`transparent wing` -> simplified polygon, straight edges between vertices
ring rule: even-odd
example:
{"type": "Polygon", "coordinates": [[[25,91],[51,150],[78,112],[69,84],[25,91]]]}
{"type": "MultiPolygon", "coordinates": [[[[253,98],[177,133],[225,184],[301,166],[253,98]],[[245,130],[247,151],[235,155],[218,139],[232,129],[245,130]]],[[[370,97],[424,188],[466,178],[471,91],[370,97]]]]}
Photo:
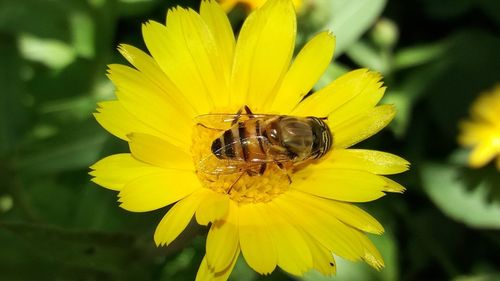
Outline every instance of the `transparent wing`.
{"type": "MultiPolygon", "coordinates": [[[[248,154],[247,158],[240,156],[236,156],[229,159],[220,159],[215,155],[230,146],[235,146],[234,142],[230,144],[227,144],[215,151],[210,151],[205,154],[198,163],[197,170],[207,174],[230,174],[243,172],[247,170],[258,170],[261,165],[264,164],[274,163],[282,167],[289,167],[288,163],[292,162],[286,155],[276,154],[271,155],[261,152],[254,151],[248,154]]],[[[243,142],[247,142],[249,146],[258,145],[259,139],[264,142],[268,142],[266,138],[260,137],[250,137],[240,140],[243,142]]]]}
{"type": "Polygon", "coordinates": [[[217,113],[212,114],[206,114],[195,117],[195,121],[199,126],[203,126],[207,128],[212,129],[220,130],[224,131],[228,129],[238,122],[243,122],[252,119],[267,120],[281,115],[263,114],[233,114],[217,113]]]}

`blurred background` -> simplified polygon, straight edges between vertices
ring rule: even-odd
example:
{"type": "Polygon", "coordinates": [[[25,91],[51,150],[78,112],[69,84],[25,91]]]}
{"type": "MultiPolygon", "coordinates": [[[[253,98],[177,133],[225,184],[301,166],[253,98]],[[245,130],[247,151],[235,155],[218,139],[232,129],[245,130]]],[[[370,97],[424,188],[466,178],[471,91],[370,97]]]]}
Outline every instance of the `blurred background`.
{"type": "MultiPolygon", "coordinates": [[[[107,63],[125,63],[116,50],[118,43],[127,43],[145,49],[141,34],[141,24],[150,19],[163,22],[168,8],[177,5],[199,8],[198,1],[144,0],[0,0],[0,280],[140,280],[144,281],[193,280],[204,253],[205,229],[192,225],[170,248],[155,248],[152,233],[166,209],[148,213],[130,213],[118,208],[116,193],[102,188],[90,182],[88,166],[104,156],[129,150],[125,143],[105,132],[92,117],[97,101],[113,99],[113,86],[105,76],[107,63]]],[[[383,102],[397,104],[398,115],[389,128],[358,146],[391,152],[404,157],[413,164],[410,171],[393,178],[408,188],[404,195],[391,194],[379,200],[361,205],[379,219],[387,230],[382,237],[371,236],[385,258],[386,268],[379,273],[362,263],[338,262],[338,275],[327,279],[312,271],[302,278],[291,277],[278,270],[270,276],[258,276],[240,259],[230,280],[310,280],[500,280],[500,173],[492,163],[476,170],[467,167],[468,150],[457,145],[458,121],[468,118],[470,105],[477,96],[500,82],[500,0],[304,0],[299,16],[298,47],[319,30],[331,29],[337,37],[336,58],[318,85],[322,86],[350,69],[365,67],[382,72],[388,90],[383,102]]],[[[246,9],[238,7],[229,14],[236,31],[241,25],[246,9]]]]}

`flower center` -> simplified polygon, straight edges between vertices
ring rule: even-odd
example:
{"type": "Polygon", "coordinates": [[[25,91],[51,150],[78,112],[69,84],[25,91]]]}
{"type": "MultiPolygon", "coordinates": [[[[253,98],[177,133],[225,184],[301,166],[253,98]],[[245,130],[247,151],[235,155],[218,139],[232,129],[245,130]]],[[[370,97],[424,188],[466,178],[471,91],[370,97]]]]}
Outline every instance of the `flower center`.
{"type": "MultiPolygon", "coordinates": [[[[268,163],[261,161],[251,161],[251,154],[246,161],[241,158],[241,142],[247,140],[236,133],[238,124],[232,124],[235,117],[234,115],[203,115],[197,118],[193,130],[191,151],[197,174],[203,186],[223,194],[227,194],[232,200],[242,203],[268,202],[289,189],[290,181],[289,176],[283,168],[272,162],[268,163]]],[[[245,121],[241,121],[241,126],[245,126],[245,121]]]]}

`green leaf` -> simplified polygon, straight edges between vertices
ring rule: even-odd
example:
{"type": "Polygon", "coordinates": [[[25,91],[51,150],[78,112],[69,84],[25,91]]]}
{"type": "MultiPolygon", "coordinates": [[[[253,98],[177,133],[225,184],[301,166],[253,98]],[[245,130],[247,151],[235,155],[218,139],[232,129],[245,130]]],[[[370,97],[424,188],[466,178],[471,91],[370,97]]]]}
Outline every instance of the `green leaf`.
{"type": "Polygon", "coordinates": [[[257,279],[257,273],[252,269],[251,269],[245,261],[242,255],[240,254],[234,269],[230,276],[229,280],[240,281],[253,281],[257,279]]]}
{"type": "Polygon", "coordinates": [[[57,135],[49,139],[37,142],[23,150],[14,166],[19,170],[39,173],[56,172],[78,169],[87,167],[95,162],[100,156],[102,147],[108,137],[104,130],[99,128],[95,121],[90,120],[82,124],[74,124],[69,128],[65,129],[57,135]],[[73,129],[78,126],[78,130],[73,129]]]}
{"type": "Polygon", "coordinates": [[[19,45],[22,56],[26,59],[45,64],[47,66],[56,70],[61,69],[73,62],[76,57],[76,54],[74,50],[70,45],[63,42],[63,41],[51,39],[45,39],[26,34],[22,34],[19,38],[19,45]]]}
{"type": "Polygon", "coordinates": [[[482,183],[472,190],[468,188],[466,183],[461,177],[461,171],[459,167],[450,165],[433,163],[428,163],[423,166],[422,174],[423,186],[425,191],[431,199],[446,215],[471,227],[477,228],[496,229],[500,229],[500,203],[488,201],[488,187],[482,183]]]}
{"type": "Polygon", "coordinates": [[[386,56],[381,52],[377,50],[364,41],[357,41],[348,48],[346,52],[349,57],[361,67],[366,67],[372,70],[380,72],[385,75],[387,74],[390,68],[389,62],[386,56]]]}
{"type": "Polygon", "coordinates": [[[429,88],[426,92],[426,96],[429,100],[429,112],[435,120],[441,132],[445,134],[449,141],[455,144],[456,137],[458,133],[458,122],[467,115],[468,109],[474,97],[483,91],[491,88],[499,81],[498,72],[500,68],[500,52],[498,52],[498,46],[500,46],[500,38],[495,34],[483,30],[475,29],[461,31],[453,35],[446,39],[448,47],[445,54],[441,56],[439,60],[435,60],[432,65],[442,65],[442,70],[439,75],[435,75],[429,80],[421,80],[420,85],[425,84],[429,88]]]}
{"type": "Polygon", "coordinates": [[[17,50],[13,36],[5,35],[0,32],[0,84],[1,88],[0,93],[0,159],[5,154],[12,152],[29,125],[29,115],[25,104],[27,97],[24,85],[21,78],[22,70],[22,63],[17,50]]]}
{"type": "Polygon", "coordinates": [[[386,4],[386,0],[359,0],[355,1],[347,0],[332,0],[328,8],[331,11],[329,23],[324,28],[331,30],[336,37],[336,45],[335,56],[339,56],[362,36],[364,32],[368,30],[374,23],[381,13],[386,4]]]}
{"type": "MultiPolygon", "coordinates": [[[[52,273],[53,275],[62,274],[66,271],[73,271],[78,270],[85,275],[95,275],[108,276],[107,281],[110,276],[122,277],[118,280],[133,280],[137,278],[147,281],[147,268],[144,264],[143,253],[135,245],[135,237],[126,234],[71,230],[46,225],[17,222],[0,222],[0,237],[3,245],[17,244],[17,250],[33,259],[22,258],[12,265],[18,266],[25,262],[32,262],[32,259],[52,264],[58,264],[58,270],[52,273]]],[[[48,280],[42,275],[36,280],[48,280]]]]}
{"type": "Polygon", "coordinates": [[[394,57],[393,67],[397,70],[403,69],[420,65],[431,62],[437,59],[441,56],[445,54],[449,46],[448,41],[433,43],[429,44],[412,46],[407,48],[402,49],[397,52],[394,57]]]}

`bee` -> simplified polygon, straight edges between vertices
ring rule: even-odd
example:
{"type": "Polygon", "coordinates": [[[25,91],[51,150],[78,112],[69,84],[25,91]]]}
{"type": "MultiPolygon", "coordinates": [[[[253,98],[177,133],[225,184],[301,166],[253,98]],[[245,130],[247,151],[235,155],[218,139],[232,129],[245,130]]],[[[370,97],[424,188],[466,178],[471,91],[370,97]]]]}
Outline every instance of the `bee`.
{"type": "Polygon", "coordinates": [[[220,130],[219,136],[212,141],[210,149],[210,155],[200,161],[198,168],[202,172],[210,174],[227,174],[245,172],[250,176],[263,175],[269,164],[274,164],[283,170],[288,170],[298,164],[322,158],[331,149],[333,142],[333,136],[324,118],[310,117],[301,117],[284,115],[254,114],[246,106],[236,114],[210,114],[199,116],[200,126],[209,127],[203,124],[203,120],[215,119],[219,122],[231,122],[230,128],[220,130]],[[214,158],[222,162],[218,165],[207,165],[214,158]],[[245,110],[245,114],[240,113],[245,110]]]}

